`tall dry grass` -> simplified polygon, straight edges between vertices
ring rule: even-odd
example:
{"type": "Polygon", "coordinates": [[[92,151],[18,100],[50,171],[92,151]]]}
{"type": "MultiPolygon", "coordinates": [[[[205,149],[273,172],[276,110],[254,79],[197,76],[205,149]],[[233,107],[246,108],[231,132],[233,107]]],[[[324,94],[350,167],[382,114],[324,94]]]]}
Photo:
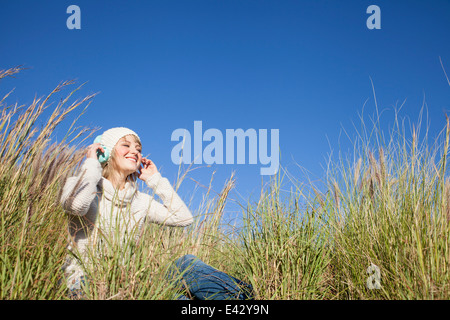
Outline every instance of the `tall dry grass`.
{"type": "MultiPolygon", "coordinates": [[[[45,98],[34,99],[31,106],[5,105],[9,93],[0,100],[2,111],[0,125],[0,210],[1,214],[0,277],[0,299],[34,299],[55,298],[61,294],[61,290],[54,288],[60,274],[59,270],[65,253],[65,220],[61,210],[57,204],[61,183],[70,172],[69,168],[73,168],[80,160],[81,154],[73,148],[67,148],[67,137],[59,143],[50,144],[52,132],[66,117],[71,112],[80,106],[89,102],[93,94],[66,107],[70,95],[59,103],[44,126],[38,130],[37,122],[45,109],[50,97],[73,83],[64,82],[59,85],[45,98]]],[[[19,72],[21,67],[0,71],[0,80],[19,72]]],[[[72,132],[73,140],[83,134],[84,130],[72,132]]]]}
{"type": "MultiPolygon", "coordinates": [[[[377,112],[374,122],[368,124],[361,117],[361,127],[353,141],[352,154],[340,154],[329,162],[323,186],[308,181],[300,183],[290,174],[281,169],[268,186],[262,187],[258,201],[242,204],[242,226],[230,233],[223,219],[227,202],[236,182],[232,175],[220,191],[214,194],[210,183],[200,206],[191,209],[196,221],[188,228],[172,228],[156,225],[147,226],[137,241],[131,241],[123,245],[114,244],[99,248],[100,259],[87,269],[89,284],[85,289],[86,299],[172,299],[178,291],[166,278],[171,262],[185,254],[194,254],[206,262],[253,285],[257,299],[448,299],[450,295],[450,225],[450,181],[447,170],[450,135],[450,124],[448,120],[440,136],[432,142],[427,131],[421,132],[421,122],[408,128],[396,112],[392,130],[386,134],[381,128],[377,112]],[[378,287],[373,288],[373,266],[379,270],[378,287]]],[[[66,287],[58,283],[62,275],[61,268],[67,255],[67,219],[58,201],[65,179],[75,173],[84,159],[83,148],[67,146],[77,139],[90,137],[92,129],[76,128],[74,121],[63,141],[52,144],[52,132],[66,117],[91,101],[93,95],[69,104],[73,91],[59,103],[41,130],[37,129],[37,122],[54,94],[70,86],[73,82],[63,82],[45,98],[35,99],[30,106],[6,105],[7,94],[0,102],[2,113],[0,123],[0,299],[67,299],[66,287]]],[[[20,67],[0,71],[0,79],[20,72],[20,67]]],[[[174,184],[177,189],[189,173],[189,169],[180,173],[174,184]]]]}
{"type": "Polygon", "coordinates": [[[331,159],[322,185],[310,182],[300,183],[288,176],[288,181],[293,181],[294,188],[288,191],[280,173],[262,193],[257,203],[249,203],[244,210],[244,226],[238,241],[234,242],[239,272],[251,280],[259,299],[449,299],[450,295],[450,202],[450,180],[448,176],[448,158],[450,135],[449,119],[438,137],[433,140],[428,134],[428,128],[423,132],[422,111],[417,123],[407,126],[405,121],[395,112],[392,130],[388,132],[382,130],[377,104],[376,114],[369,123],[361,115],[361,127],[351,142],[353,148],[350,154],[339,153],[337,159],[331,159]]]}
{"type": "MultiPolygon", "coordinates": [[[[377,124],[370,131],[364,130],[354,143],[354,158],[350,160],[340,156],[340,161],[329,172],[329,192],[326,196],[329,216],[330,236],[333,242],[333,256],[332,263],[334,270],[336,297],[346,299],[448,299],[450,295],[450,279],[448,271],[450,264],[449,239],[450,241],[449,206],[448,152],[450,132],[450,125],[448,119],[444,129],[434,143],[430,145],[427,130],[420,139],[421,122],[412,126],[410,138],[406,136],[407,129],[402,121],[395,116],[395,125],[385,141],[377,124]],[[369,289],[367,268],[374,263],[379,269],[380,289],[369,289]]],[[[363,129],[367,127],[363,122],[363,129]]]]}

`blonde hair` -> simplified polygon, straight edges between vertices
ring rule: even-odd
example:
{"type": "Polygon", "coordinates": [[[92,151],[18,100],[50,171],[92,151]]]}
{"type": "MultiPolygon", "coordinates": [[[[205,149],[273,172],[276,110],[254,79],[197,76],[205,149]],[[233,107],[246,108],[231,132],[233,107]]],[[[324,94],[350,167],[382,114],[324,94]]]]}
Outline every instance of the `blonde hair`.
{"type": "MultiPolygon", "coordinates": [[[[115,174],[117,171],[116,155],[115,146],[111,152],[110,157],[110,158],[107,162],[102,164],[102,176],[105,178],[110,180],[110,178],[115,176],[115,174]]],[[[129,182],[137,188],[138,172],[133,172],[133,173],[127,176],[126,178],[126,182],[128,181],[129,182]]],[[[123,136],[126,137],[131,136],[135,143],[137,143],[141,145],[139,138],[134,135],[130,134],[130,135],[123,136]]]]}

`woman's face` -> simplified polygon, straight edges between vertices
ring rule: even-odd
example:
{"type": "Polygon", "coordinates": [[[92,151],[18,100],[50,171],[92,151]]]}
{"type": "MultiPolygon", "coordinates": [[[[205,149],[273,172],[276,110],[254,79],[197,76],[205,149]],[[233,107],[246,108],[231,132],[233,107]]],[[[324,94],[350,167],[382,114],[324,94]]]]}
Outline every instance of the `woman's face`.
{"type": "Polygon", "coordinates": [[[141,155],[142,147],[141,145],[133,136],[129,135],[124,137],[119,140],[115,147],[115,159],[117,168],[128,176],[128,175],[133,173],[137,171],[140,167],[142,158],[142,153],[141,155]]]}

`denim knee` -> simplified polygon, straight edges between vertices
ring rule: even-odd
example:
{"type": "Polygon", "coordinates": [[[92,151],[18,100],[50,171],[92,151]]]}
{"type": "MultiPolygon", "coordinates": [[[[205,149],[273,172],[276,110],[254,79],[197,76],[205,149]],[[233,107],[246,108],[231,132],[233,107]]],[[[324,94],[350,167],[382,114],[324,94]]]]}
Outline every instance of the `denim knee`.
{"type": "Polygon", "coordinates": [[[188,254],[179,258],[175,261],[175,265],[180,269],[183,270],[194,263],[194,261],[198,260],[198,259],[195,255],[189,254],[188,254]]]}

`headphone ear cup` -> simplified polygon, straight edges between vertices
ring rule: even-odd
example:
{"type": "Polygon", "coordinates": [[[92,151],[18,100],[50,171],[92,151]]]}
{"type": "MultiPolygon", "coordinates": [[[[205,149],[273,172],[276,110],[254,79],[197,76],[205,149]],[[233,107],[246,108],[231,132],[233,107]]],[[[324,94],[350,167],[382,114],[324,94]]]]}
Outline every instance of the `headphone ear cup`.
{"type": "MultiPolygon", "coordinates": [[[[97,155],[99,162],[103,164],[103,163],[107,162],[110,156],[110,154],[109,149],[102,144],[101,145],[104,150],[104,152],[100,151],[102,150],[97,150],[97,155]]],[[[100,135],[95,138],[94,143],[101,143],[101,141],[102,135],[100,135]]]]}

